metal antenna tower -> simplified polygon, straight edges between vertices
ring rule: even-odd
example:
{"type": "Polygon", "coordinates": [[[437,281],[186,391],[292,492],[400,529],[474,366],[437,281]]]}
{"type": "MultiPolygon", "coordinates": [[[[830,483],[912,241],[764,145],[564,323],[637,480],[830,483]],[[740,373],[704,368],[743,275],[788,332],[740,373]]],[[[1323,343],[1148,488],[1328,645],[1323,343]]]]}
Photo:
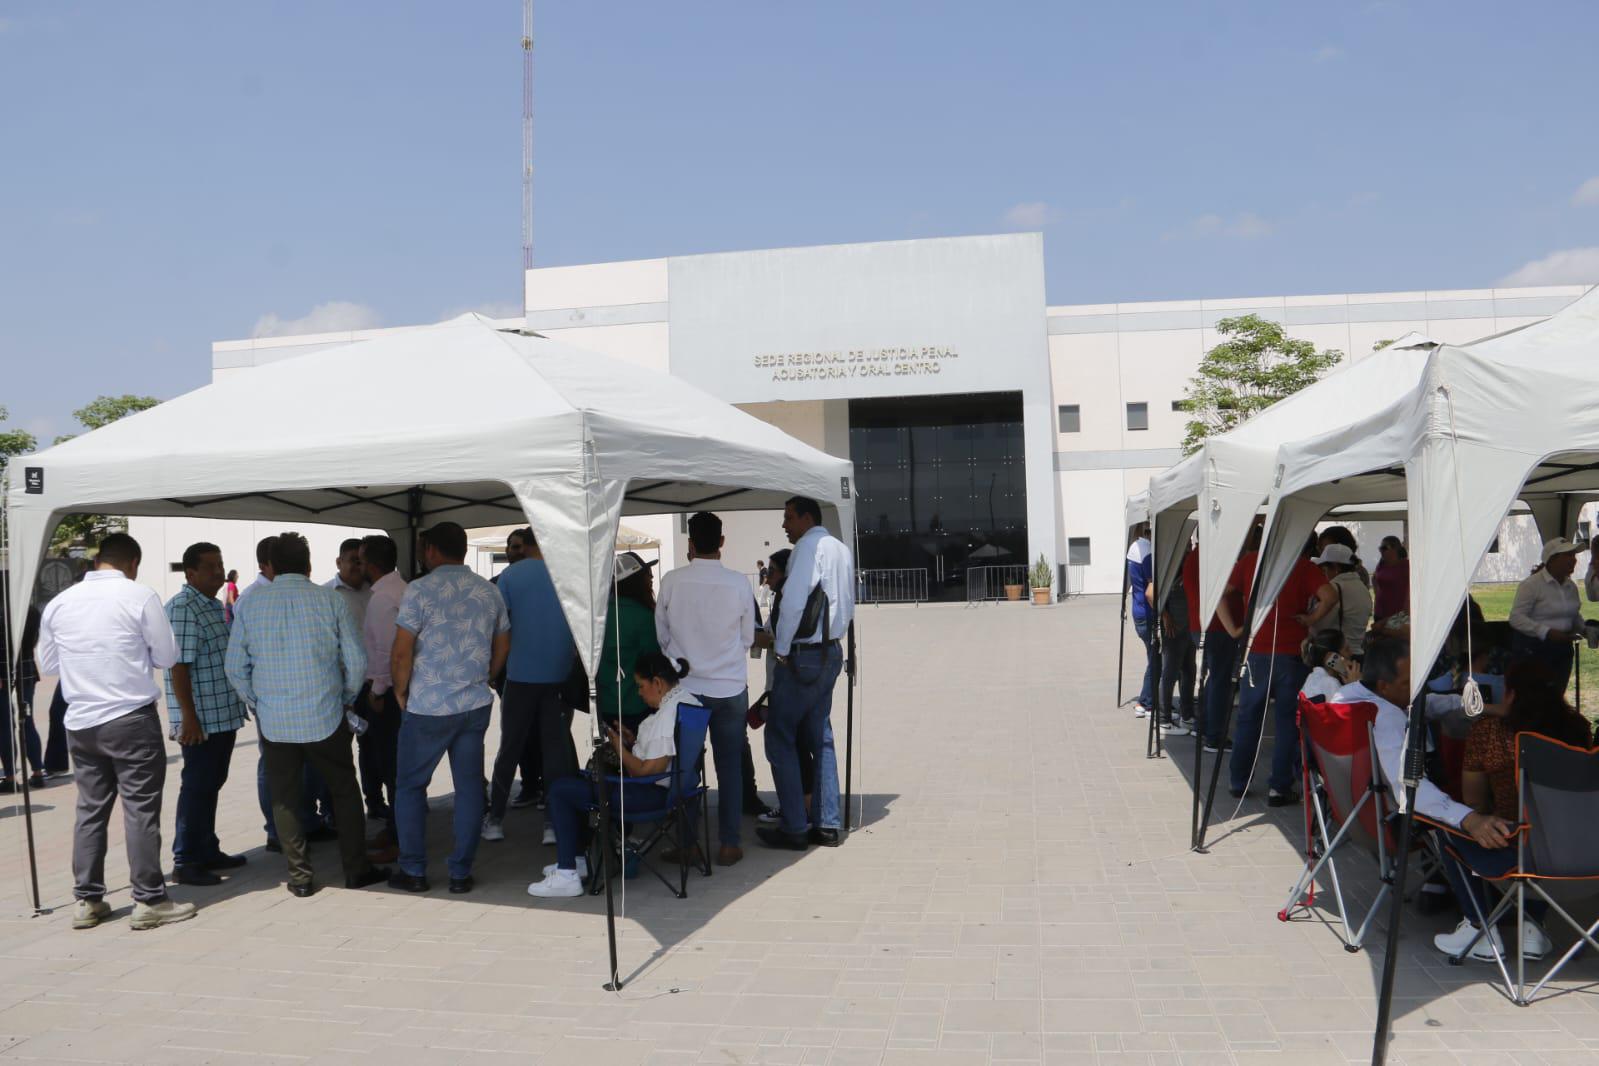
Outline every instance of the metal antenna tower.
{"type": "Polygon", "coordinates": [[[533,128],[533,0],[523,0],[523,33],[521,42],[523,57],[522,139],[523,147],[522,208],[522,275],[518,283],[523,288],[525,309],[526,273],[533,267],[532,248],[533,232],[532,228],[533,128]]]}

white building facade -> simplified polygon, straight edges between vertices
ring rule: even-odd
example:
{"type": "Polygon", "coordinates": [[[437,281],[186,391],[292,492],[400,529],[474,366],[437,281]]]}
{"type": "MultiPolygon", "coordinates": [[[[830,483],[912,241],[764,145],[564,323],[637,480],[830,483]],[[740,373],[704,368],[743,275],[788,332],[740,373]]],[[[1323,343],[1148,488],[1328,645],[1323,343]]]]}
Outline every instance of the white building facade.
{"type": "MultiPolygon", "coordinates": [[[[1042,235],[1014,234],[704,255],[532,270],[526,276],[526,328],[570,344],[677,376],[855,465],[860,567],[882,576],[885,598],[961,600],[1019,579],[1020,568],[1042,559],[1056,579],[1056,593],[1117,593],[1121,587],[1124,498],[1178,459],[1187,417],[1174,409],[1223,318],[1252,313],[1282,323],[1289,333],[1360,360],[1379,342],[1414,330],[1444,342],[1465,342],[1548,316],[1581,295],[1586,286],[1063,306],[1046,305],[1042,235]]],[[[275,531],[246,524],[135,519],[132,530],[146,547],[148,575],[174,590],[183,577],[169,569],[191,538],[216,541],[245,578],[253,574],[254,538],[275,531]]],[[[365,332],[218,342],[213,347],[213,377],[242,374],[304,355],[307,387],[315,388],[314,352],[387,332],[365,332]]],[[[727,514],[726,565],[748,573],[785,543],[775,513],[727,514]]],[[[659,540],[666,565],[683,558],[687,540],[681,518],[627,520],[659,540]]],[[[1512,525],[1506,536],[1505,579],[1522,576],[1525,533],[1512,525]]],[[[347,529],[309,527],[317,562],[330,561],[347,529]]]]}

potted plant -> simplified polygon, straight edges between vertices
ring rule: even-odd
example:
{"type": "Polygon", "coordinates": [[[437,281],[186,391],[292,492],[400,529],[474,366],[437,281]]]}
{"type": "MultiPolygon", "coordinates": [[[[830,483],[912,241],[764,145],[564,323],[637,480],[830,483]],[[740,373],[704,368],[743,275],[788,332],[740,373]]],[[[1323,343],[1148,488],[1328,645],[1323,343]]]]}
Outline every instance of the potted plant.
{"type": "Polygon", "coordinates": [[[1007,583],[1004,587],[1007,602],[1021,602],[1022,596],[1024,586],[1019,583],[1013,584],[1007,583]]]}
{"type": "Polygon", "coordinates": [[[1047,562],[1042,553],[1037,561],[1028,571],[1029,583],[1032,590],[1032,602],[1036,605],[1048,605],[1051,601],[1050,595],[1053,582],[1053,578],[1047,562]]]}

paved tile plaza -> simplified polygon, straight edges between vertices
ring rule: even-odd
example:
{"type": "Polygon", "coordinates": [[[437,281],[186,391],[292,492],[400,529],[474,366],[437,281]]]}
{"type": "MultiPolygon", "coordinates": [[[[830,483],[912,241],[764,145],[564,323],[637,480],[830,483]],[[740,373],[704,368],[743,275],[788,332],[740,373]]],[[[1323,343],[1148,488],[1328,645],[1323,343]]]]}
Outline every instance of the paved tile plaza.
{"type": "MultiPolygon", "coordinates": [[[[865,609],[861,618],[865,826],[840,849],[778,855],[755,846],[749,822],[744,863],[692,882],[682,902],[647,877],[628,883],[620,949],[626,990],[607,994],[602,900],[533,904],[523,888],[554,850],[538,847],[539,812],[511,811],[505,843],[483,846],[472,896],[327,889],[304,901],[284,892],[282,859],[266,853],[254,794],[254,735],[241,738],[219,825],[226,848],[249,851],[250,866],[219,889],[173,889],[203,907],[195,921],[151,932],[132,933],[118,819],[108,871],[118,920],[88,933],[69,929],[71,783],[42,792],[35,822],[47,915],[32,918],[25,902],[20,818],[0,817],[4,963],[0,973],[0,1058],[43,1062],[404,1064],[417,1063],[689,1064],[1250,1063],[1340,1064],[1368,1059],[1381,950],[1352,955],[1316,920],[1282,924],[1274,917],[1297,872],[1298,810],[1270,812],[1255,800],[1214,832],[1210,855],[1188,853],[1190,740],[1172,743],[1177,759],[1145,760],[1142,724],[1114,710],[1115,602],[1105,597],[1040,610],[1022,606],[865,609]]],[[[1393,1062],[1587,1064],[1599,1061],[1599,996],[1582,990],[1522,1010],[1488,986],[1489,967],[1449,968],[1426,943],[1446,919],[1414,918],[1407,926],[1393,1062]]],[[[450,780],[441,768],[431,826],[434,861],[445,854],[450,780]]],[[[319,874],[338,881],[336,846],[323,843],[313,853],[319,874]]],[[[1599,979],[1599,963],[1586,962],[1566,988],[1599,979]]],[[[163,827],[170,833],[175,768],[163,827]]]]}

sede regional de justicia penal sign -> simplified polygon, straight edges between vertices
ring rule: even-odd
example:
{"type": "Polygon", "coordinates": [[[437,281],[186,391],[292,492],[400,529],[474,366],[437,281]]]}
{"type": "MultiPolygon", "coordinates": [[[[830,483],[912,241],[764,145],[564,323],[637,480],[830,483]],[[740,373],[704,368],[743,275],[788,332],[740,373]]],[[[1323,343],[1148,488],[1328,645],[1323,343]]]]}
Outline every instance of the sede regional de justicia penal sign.
{"type": "Polygon", "coordinates": [[[933,376],[941,373],[945,365],[960,356],[953,346],[929,346],[888,347],[760,354],[753,357],[753,366],[759,371],[769,374],[771,382],[791,382],[933,376]]]}

